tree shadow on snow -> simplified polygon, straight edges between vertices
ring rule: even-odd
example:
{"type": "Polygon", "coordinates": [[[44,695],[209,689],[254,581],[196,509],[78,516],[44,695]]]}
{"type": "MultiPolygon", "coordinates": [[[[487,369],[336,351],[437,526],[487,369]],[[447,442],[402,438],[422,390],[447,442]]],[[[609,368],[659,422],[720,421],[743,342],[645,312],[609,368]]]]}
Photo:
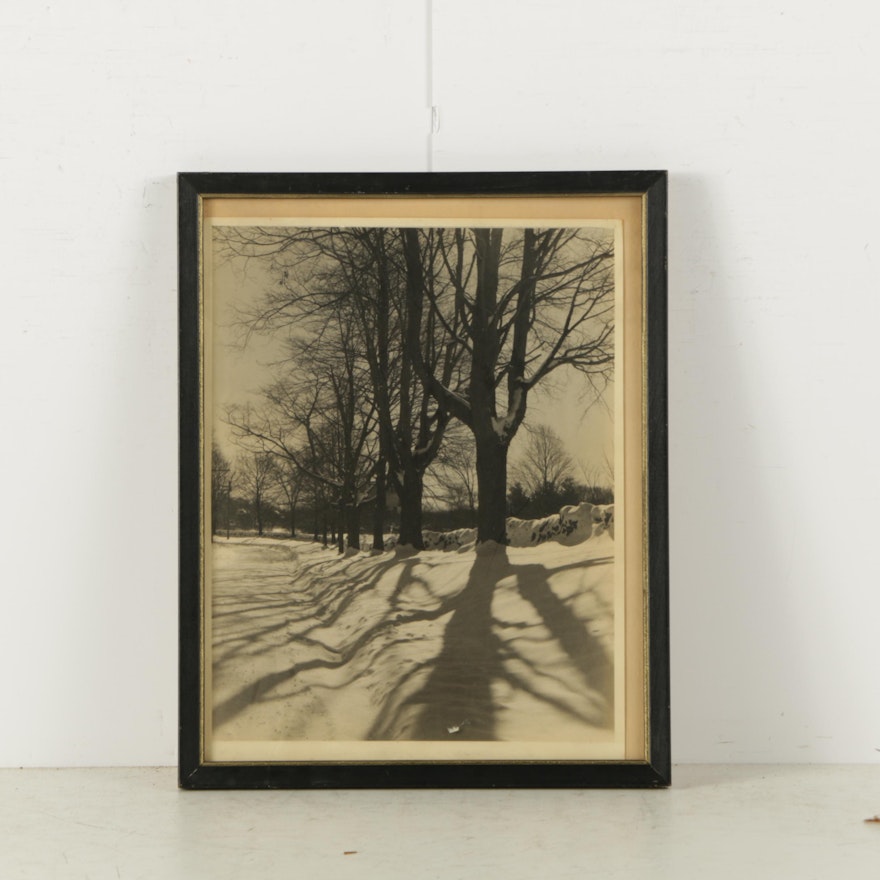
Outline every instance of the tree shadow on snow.
{"type": "Polygon", "coordinates": [[[253,594],[243,598],[233,596],[214,601],[214,628],[213,651],[215,674],[223,665],[242,656],[256,656],[276,650],[279,645],[266,637],[282,630],[289,631],[301,624],[308,624],[306,628],[289,636],[283,641],[307,641],[308,634],[322,627],[332,626],[340,619],[358,597],[374,588],[387,571],[395,565],[395,560],[391,559],[372,569],[368,577],[353,582],[345,566],[319,586],[307,576],[322,560],[302,567],[284,592],[276,590],[272,592],[253,594]],[[300,592],[295,586],[300,582],[307,583],[311,589],[300,592]],[[287,613],[279,617],[279,613],[286,609],[287,613]],[[234,610],[218,610],[234,607],[234,610]]]}
{"type": "MultiPolygon", "coordinates": [[[[395,603],[391,603],[387,613],[337,648],[314,637],[316,631],[333,627],[358,596],[374,588],[388,570],[400,564],[393,557],[372,569],[369,576],[354,586],[348,578],[333,578],[331,583],[322,585],[311,597],[300,602],[304,606],[285,619],[283,627],[312,620],[303,630],[289,634],[287,643],[320,650],[322,655],[295,663],[285,669],[261,676],[215,706],[213,712],[213,722],[215,729],[228,722],[255,703],[290,699],[291,693],[278,693],[277,689],[294,680],[303,673],[314,670],[336,670],[351,665],[351,675],[340,683],[327,689],[338,689],[348,685],[368,672],[379,654],[400,643],[396,640],[381,642],[389,632],[405,624],[432,621],[448,613],[448,604],[444,601],[432,609],[398,610],[396,602],[408,586],[422,582],[411,570],[421,561],[415,558],[405,562],[393,593],[395,603]],[[371,662],[353,662],[364,661],[368,656],[371,662]]],[[[246,653],[251,656],[277,649],[277,645],[265,645],[265,635],[279,628],[279,623],[254,630],[243,640],[253,648],[246,653]]],[[[224,664],[242,648],[233,647],[221,656],[224,664]]],[[[223,642],[215,639],[215,651],[223,642]]]]}
{"type": "MultiPolygon", "coordinates": [[[[493,696],[493,685],[499,681],[585,724],[609,728],[613,720],[613,661],[600,641],[588,629],[589,621],[580,620],[549,585],[550,572],[541,565],[509,565],[505,548],[498,548],[493,553],[477,556],[464,588],[447,606],[454,611],[445,629],[440,653],[433,660],[413,665],[402,675],[382,706],[367,739],[451,740],[497,740],[497,713],[504,708],[493,696]],[[582,681],[582,686],[569,692],[553,671],[530,659],[514,645],[526,629],[541,631],[529,639],[537,645],[551,640],[558,645],[582,681]],[[492,601],[500,581],[515,577],[517,590],[538,615],[532,623],[499,621],[492,615],[492,601]]],[[[607,558],[553,569],[552,573],[610,562],[607,558]]]]}
{"type": "MultiPolygon", "coordinates": [[[[438,740],[450,737],[450,728],[463,739],[480,740],[495,740],[491,685],[500,673],[500,653],[492,629],[491,605],[495,587],[499,558],[496,554],[477,557],[470,571],[466,585],[448,605],[454,610],[444,632],[441,650],[425,683],[418,691],[400,702],[396,698],[417,670],[412,670],[397,684],[368,735],[368,739],[389,739],[438,740]]],[[[504,554],[503,547],[497,553],[504,554]]]]}
{"type": "MultiPolygon", "coordinates": [[[[582,715],[586,721],[597,726],[608,727],[612,725],[614,713],[614,680],[613,661],[601,641],[589,631],[585,621],[580,620],[566,603],[561,600],[551,588],[547,578],[547,570],[541,565],[517,566],[518,576],[517,587],[521,596],[531,604],[552,636],[563,650],[580,674],[587,689],[585,694],[591,703],[586,711],[582,710],[582,715]]],[[[592,563],[579,563],[579,567],[586,567],[592,563]]]]}
{"type": "Polygon", "coordinates": [[[499,547],[476,556],[463,589],[455,595],[436,596],[414,570],[427,562],[417,557],[403,561],[392,557],[369,570],[361,580],[353,579],[348,566],[343,566],[321,581],[311,580],[308,589],[288,593],[289,613],[281,624],[268,610],[276,610],[280,597],[277,591],[263,593],[238,622],[214,642],[216,667],[244,654],[251,655],[278,649],[278,644],[298,645],[311,654],[286,668],[259,677],[215,706],[213,716],[215,730],[256,703],[288,700],[316,684],[297,678],[310,671],[343,670],[343,675],[319,687],[339,691],[376,668],[387,651],[406,650],[405,627],[410,624],[433,624],[448,615],[438,653],[422,660],[391,660],[394,677],[366,737],[372,740],[496,740],[499,710],[497,684],[503,684],[509,693],[519,691],[565,715],[594,726],[609,726],[613,718],[613,661],[600,641],[552,588],[549,578],[567,569],[609,563],[607,558],[548,570],[539,564],[515,565],[508,562],[506,548],[499,547]],[[376,587],[385,574],[398,565],[401,569],[381,617],[347,632],[341,644],[328,644],[340,631],[334,629],[359,596],[376,587]],[[492,603],[502,579],[536,612],[530,621],[499,620],[492,615],[492,603]],[[563,678],[543,661],[543,646],[550,643],[574,673],[563,678]],[[287,626],[289,634],[275,634],[274,643],[266,637],[287,626]]]}

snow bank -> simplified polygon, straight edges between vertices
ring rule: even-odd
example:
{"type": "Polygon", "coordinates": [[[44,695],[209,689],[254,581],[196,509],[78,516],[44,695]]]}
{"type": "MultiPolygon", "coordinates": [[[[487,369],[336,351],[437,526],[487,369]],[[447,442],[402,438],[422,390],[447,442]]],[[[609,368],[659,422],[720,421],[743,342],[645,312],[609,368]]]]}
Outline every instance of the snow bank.
{"type": "Polygon", "coordinates": [[[576,506],[570,505],[562,508],[559,513],[537,520],[523,520],[512,517],[507,519],[507,536],[509,545],[518,547],[538,545],[552,539],[562,543],[578,543],[592,535],[592,514],[593,506],[588,501],[576,506]]]}
{"type": "MultiPolygon", "coordinates": [[[[390,533],[386,533],[383,537],[385,551],[390,550],[397,546],[399,538],[398,534],[390,533]]],[[[373,539],[372,535],[365,535],[361,537],[361,551],[373,551],[373,539]]]]}
{"type": "MultiPolygon", "coordinates": [[[[605,533],[614,538],[613,519],[614,505],[593,505],[587,501],[580,504],[563,507],[559,513],[540,519],[532,520],[509,517],[506,522],[506,533],[508,545],[512,547],[529,547],[552,541],[567,545],[573,545],[605,533]]],[[[426,550],[463,550],[471,548],[476,540],[476,529],[460,529],[446,532],[424,531],[423,536],[426,550]]]]}
{"type": "Polygon", "coordinates": [[[593,524],[592,531],[592,535],[596,536],[607,532],[610,537],[614,539],[614,504],[593,506],[591,515],[593,524]]]}
{"type": "Polygon", "coordinates": [[[425,550],[457,550],[463,546],[475,542],[477,536],[476,529],[458,529],[444,532],[422,530],[423,541],[425,550]]]}
{"type": "MultiPolygon", "coordinates": [[[[534,520],[509,517],[506,522],[506,533],[508,545],[512,547],[531,547],[551,541],[566,545],[573,545],[605,533],[614,538],[614,505],[593,505],[587,501],[577,505],[564,506],[558,514],[534,520]]],[[[447,531],[422,530],[424,550],[463,551],[473,549],[477,536],[477,529],[466,528],[447,531]]],[[[399,538],[397,534],[386,534],[385,539],[385,550],[392,550],[397,546],[399,538]]],[[[372,537],[362,537],[361,550],[372,551],[372,537]]]]}

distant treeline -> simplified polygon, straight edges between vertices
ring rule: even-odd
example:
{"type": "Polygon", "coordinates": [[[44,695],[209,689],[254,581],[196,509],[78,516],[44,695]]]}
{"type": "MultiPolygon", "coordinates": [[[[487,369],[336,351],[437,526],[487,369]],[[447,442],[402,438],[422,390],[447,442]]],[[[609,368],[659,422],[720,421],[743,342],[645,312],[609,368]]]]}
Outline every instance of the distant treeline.
{"type": "MultiPolygon", "coordinates": [[[[306,503],[293,509],[263,502],[258,515],[257,506],[252,498],[232,495],[218,498],[213,511],[213,530],[216,535],[264,535],[305,537],[332,545],[337,545],[340,530],[344,530],[343,517],[329,504],[317,508],[306,503]]],[[[507,498],[507,515],[525,519],[538,519],[556,513],[564,506],[578,504],[585,501],[595,504],[613,504],[613,491],[610,487],[588,486],[568,478],[558,487],[542,487],[533,496],[517,482],[512,486],[507,498]]],[[[476,528],[477,511],[469,506],[443,509],[423,509],[423,528],[434,531],[448,531],[465,528],[476,528]]],[[[400,512],[396,508],[383,511],[382,524],[386,532],[400,534],[400,512]]],[[[375,505],[369,503],[363,511],[363,527],[370,534],[376,524],[375,505]]]]}

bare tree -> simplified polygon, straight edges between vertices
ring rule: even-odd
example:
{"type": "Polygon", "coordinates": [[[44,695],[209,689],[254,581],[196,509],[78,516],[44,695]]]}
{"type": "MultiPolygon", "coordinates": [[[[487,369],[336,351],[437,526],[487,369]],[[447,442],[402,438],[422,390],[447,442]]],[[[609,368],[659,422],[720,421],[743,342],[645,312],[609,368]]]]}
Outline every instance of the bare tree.
{"type": "Polygon", "coordinates": [[[614,502],[614,478],[613,463],[606,453],[603,457],[603,466],[581,466],[582,484],[582,500],[597,504],[609,504],[614,502]]]}
{"type": "Polygon", "coordinates": [[[233,479],[233,471],[229,461],[215,442],[212,446],[211,477],[211,521],[213,534],[220,531],[222,527],[221,523],[225,521],[226,532],[228,537],[230,522],[230,508],[233,479]]]}
{"type": "Polygon", "coordinates": [[[433,497],[442,504],[451,509],[466,509],[471,513],[472,524],[476,522],[477,502],[477,479],[474,447],[470,433],[452,429],[448,431],[442,447],[430,470],[430,480],[433,497]]]}
{"type": "Polygon", "coordinates": [[[299,469],[292,461],[273,455],[273,484],[278,498],[282,500],[287,511],[288,527],[292,538],[296,538],[296,525],[297,505],[304,488],[304,479],[299,469]]]}
{"type": "Polygon", "coordinates": [[[527,445],[517,460],[511,467],[511,476],[531,495],[557,492],[566,479],[574,479],[574,461],[567,451],[561,439],[551,427],[541,424],[532,427],[526,426],[529,435],[527,445]]]}
{"type": "Polygon", "coordinates": [[[237,469],[241,488],[246,494],[253,506],[255,525],[258,535],[262,536],[264,532],[264,522],[265,510],[274,475],[274,463],[272,454],[264,451],[256,450],[250,450],[242,452],[237,469]]]}
{"type": "Polygon", "coordinates": [[[455,290],[451,303],[432,296],[432,284],[424,269],[425,232],[414,229],[402,230],[407,273],[407,292],[411,317],[407,335],[407,353],[439,405],[469,428],[474,437],[478,480],[478,540],[505,543],[507,460],[509,444],[524,419],[530,391],[545,378],[563,368],[577,370],[601,386],[613,368],[613,235],[609,229],[436,230],[446,277],[455,290]],[[466,350],[467,386],[452,388],[426,361],[418,344],[420,323],[425,312],[442,326],[449,340],[466,350]]]}
{"type": "MultiPolygon", "coordinates": [[[[262,448],[293,463],[299,472],[325,487],[344,521],[349,547],[360,547],[360,514],[362,506],[373,500],[371,489],[376,449],[376,423],[375,406],[369,393],[369,376],[352,338],[351,328],[337,315],[323,325],[320,336],[291,342],[291,355],[282,378],[264,391],[264,406],[259,410],[249,407],[232,407],[227,414],[227,420],[238,436],[259,444],[262,448]]],[[[338,530],[338,548],[344,550],[344,531],[338,530]]]]}
{"type": "MultiPolygon", "coordinates": [[[[400,234],[387,228],[291,228],[243,227],[223,230],[219,250],[228,257],[263,260],[277,281],[254,307],[240,316],[248,332],[303,334],[307,327],[314,333],[311,349],[333,346],[339,341],[320,328],[330,315],[348,328],[347,345],[352,346],[368,367],[371,382],[369,391],[376,414],[378,441],[374,471],[376,505],[374,547],[381,549],[386,494],[395,494],[401,511],[401,543],[422,547],[421,518],[424,473],[438,454],[450,414],[432,394],[403,347],[405,338],[417,347],[427,369],[449,387],[460,387],[459,366],[463,350],[431,313],[424,322],[419,314],[414,328],[406,286],[406,271],[400,234]]],[[[439,288],[440,240],[434,231],[425,230],[419,258],[424,261],[422,273],[432,297],[443,298],[439,288]]],[[[452,315],[453,329],[459,319],[452,315]]]]}

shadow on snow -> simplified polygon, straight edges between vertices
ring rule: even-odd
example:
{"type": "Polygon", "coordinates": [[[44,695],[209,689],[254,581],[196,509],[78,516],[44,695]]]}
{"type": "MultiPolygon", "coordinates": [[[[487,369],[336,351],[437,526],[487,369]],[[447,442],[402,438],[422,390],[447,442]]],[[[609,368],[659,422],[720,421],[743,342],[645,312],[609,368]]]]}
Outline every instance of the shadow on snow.
{"type": "Polygon", "coordinates": [[[611,561],[607,557],[549,569],[537,564],[518,565],[508,562],[506,548],[499,547],[476,556],[463,589],[450,596],[434,596],[426,580],[415,575],[416,567],[433,565],[418,556],[402,560],[393,556],[374,565],[361,580],[351,578],[351,562],[340,560],[328,577],[322,570],[327,558],[301,566],[284,591],[255,592],[246,599],[225,600],[215,606],[214,666],[216,672],[231,661],[293,645],[315,654],[283,669],[260,676],[214,707],[215,729],[235,718],[254,703],[290,699],[313,688],[339,690],[372,672],[386,659],[395,678],[377,698],[377,713],[365,737],[371,739],[439,740],[443,739],[498,740],[497,721],[505,701],[497,696],[500,688],[525,695],[573,719],[592,726],[610,727],[614,715],[613,661],[603,644],[550,586],[550,577],[569,568],[583,569],[611,561]],[[370,592],[395,567],[401,569],[382,616],[354,630],[338,647],[319,638],[320,632],[331,635],[358,598],[370,592]],[[429,659],[401,661],[388,655],[414,641],[403,635],[409,625],[433,624],[448,616],[437,649],[429,659]],[[500,620],[493,615],[493,599],[501,580],[508,584],[515,578],[517,594],[534,610],[533,622],[500,620]],[[577,688],[529,654],[551,642],[575,672],[577,688]],[[299,682],[313,670],[345,671],[333,684],[299,682]],[[414,584],[425,594],[430,607],[404,607],[414,584]],[[277,616],[282,607],[288,609],[281,622],[277,616]],[[297,584],[306,584],[305,591],[295,589],[297,584]]]}

